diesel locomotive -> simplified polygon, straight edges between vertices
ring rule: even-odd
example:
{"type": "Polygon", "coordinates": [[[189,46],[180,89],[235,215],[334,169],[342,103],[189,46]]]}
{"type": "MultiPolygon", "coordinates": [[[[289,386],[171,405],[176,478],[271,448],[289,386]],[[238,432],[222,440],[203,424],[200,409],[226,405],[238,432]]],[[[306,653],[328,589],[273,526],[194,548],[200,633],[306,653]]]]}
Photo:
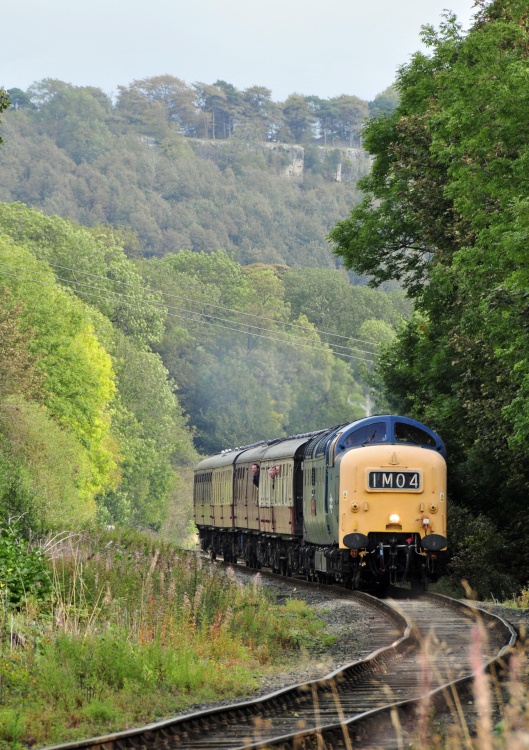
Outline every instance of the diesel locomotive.
{"type": "Polygon", "coordinates": [[[263,566],[285,575],[301,575],[310,580],[340,583],[350,588],[371,588],[409,581],[413,589],[424,590],[429,580],[434,579],[446,553],[447,542],[446,457],[444,444],[437,434],[418,421],[400,416],[388,414],[368,417],[329,429],[267,441],[219,453],[204,459],[194,469],[194,513],[202,549],[229,562],[245,561],[247,566],[257,569],[263,566]]]}

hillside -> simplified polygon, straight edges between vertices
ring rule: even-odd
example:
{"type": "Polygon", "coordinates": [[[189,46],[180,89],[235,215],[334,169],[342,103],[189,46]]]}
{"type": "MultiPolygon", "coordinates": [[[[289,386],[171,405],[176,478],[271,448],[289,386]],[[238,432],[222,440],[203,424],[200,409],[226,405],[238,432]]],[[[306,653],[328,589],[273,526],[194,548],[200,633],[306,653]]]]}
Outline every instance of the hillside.
{"type": "MultiPolygon", "coordinates": [[[[222,248],[241,264],[256,262],[280,263],[295,267],[337,267],[326,240],[327,233],[358,199],[355,181],[369,170],[369,158],[361,148],[359,130],[369,113],[369,104],[353,96],[324,102],[294,94],[281,105],[271,102],[268,90],[258,86],[244,92],[231,91],[222,120],[218,103],[214,107],[203,91],[187,87],[177,78],[162,76],[122,87],[115,102],[100,90],[47,79],[25,91],[11,90],[11,109],[5,113],[1,133],[6,144],[0,153],[0,201],[19,201],[50,214],[70,218],[88,226],[106,224],[131,228],[138,238],[127,247],[128,254],[159,256],[181,250],[210,252],[222,248]]],[[[377,105],[394,106],[382,97],[377,105]]]]}
{"type": "MultiPolygon", "coordinates": [[[[24,92],[11,91],[11,108],[3,112],[0,203],[0,294],[3,300],[6,343],[0,350],[5,382],[0,390],[0,460],[10,480],[0,492],[0,516],[27,513],[28,525],[45,529],[94,519],[152,529],[171,528],[184,537],[190,515],[190,468],[198,454],[344,422],[363,415],[371,393],[364,380],[379,348],[391,340],[410,307],[401,291],[383,292],[352,284],[344,270],[338,270],[325,236],[356,196],[355,182],[370,163],[351,128],[344,130],[345,104],[359,104],[354,98],[337,102],[334,119],[317,121],[314,101],[305,131],[293,129],[291,101],[274,109],[268,103],[255,115],[240,105],[223,137],[205,124],[203,100],[195,98],[194,111],[186,110],[175,79],[137,81],[112,102],[100,91],[47,80],[24,92]],[[272,108],[278,123],[291,121],[291,128],[269,128],[272,108]],[[294,130],[301,143],[278,141],[279,136],[294,139],[294,130]]],[[[256,91],[240,93],[248,108],[256,91]]]]}

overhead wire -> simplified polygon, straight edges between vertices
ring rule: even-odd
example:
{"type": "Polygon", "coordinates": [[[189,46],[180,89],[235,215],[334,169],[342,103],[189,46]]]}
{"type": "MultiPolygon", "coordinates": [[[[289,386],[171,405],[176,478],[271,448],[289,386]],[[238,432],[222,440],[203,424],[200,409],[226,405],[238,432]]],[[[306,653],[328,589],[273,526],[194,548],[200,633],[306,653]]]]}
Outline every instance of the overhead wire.
{"type": "MultiPolygon", "coordinates": [[[[192,321],[192,322],[203,323],[214,327],[259,338],[263,338],[280,343],[294,344],[299,347],[321,352],[330,351],[340,355],[347,359],[353,359],[365,362],[372,363],[373,360],[362,357],[358,357],[333,351],[330,345],[323,342],[323,346],[313,346],[301,343],[298,341],[283,339],[273,336],[267,336],[244,330],[240,328],[235,328],[218,324],[212,323],[206,319],[192,321]]],[[[83,290],[83,294],[91,298],[109,301],[109,297],[105,295],[100,295],[89,292],[83,290]]],[[[185,320],[190,320],[186,315],[175,313],[167,313],[169,316],[185,320]]],[[[3,271],[5,275],[11,276],[19,279],[24,278],[11,272],[3,271]]],[[[46,283],[30,277],[29,281],[44,285],[46,283]]],[[[141,309],[142,303],[127,302],[127,304],[136,306],[141,309]]],[[[117,293],[113,292],[119,296],[124,296],[117,293]]],[[[5,265],[0,262],[0,266],[5,265]]]]}
{"type": "MultiPolygon", "coordinates": [[[[185,296],[167,292],[145,286],[138,287],[137,285],[117,279],[110,279],[106,276],[76,269],[52,262],[47,259],[45,260],[51,267],[69,271],[74,274],[81,274],[85,276],[131,287],[154,294],[161,294],[162,296],[177,299],[181,299],[188,302],[197,303],[197,300],[185,296]]],[[[200,301],[200,304],[217,309],[226,311],[236,315],[240,315],[270,322],[277,323],[290,327],[302,330],[307,332],[307,327],[286,321],[282,321],[253,313],[239,310],[218,304],[200,301]]],[[[314,331],[321,336],[329,336],[350,341],[355,341],[369,346],[378,347],[377,343],[369,340],[315,329],[309,329],[314,331]]],[[[343,347],[352,350],[359,349],[356,347],[343,347]]],[[[366,352],[374,354],[376,352],[366,352]]],[[[23,257],[19,255],[15,257],[23,257]]]]}
{"type": "MultiPolygon", "coordinates": [[[[227,311],[238,315],[242,315],[270,322],[278,323],[279,321],[269,317],[243,311],[233,309],[226,306],[205,302],[200,303],[210,307],[227,311]]],[[[329,332],[321,331],[315,328],[315,332],[321,335],[331,336],[342,339],[356,341],[368,345],[377,346],[376,342],[329,332]]],[[[161,294],[165,297],[169,297],[191,302],[196,303],[196,300],[180,295],[150,288],[151,287],[141,287],[143,291],[161,294]]],[[[103,279],[108,281],[107,277],[95,274],[89,272],[81,271],[47,261],[49,265],[53,267],[71,271],[73,273],[78,273],[95,278],[103,279]]],[[[281,321],[283,325],[307,331],[306,327],[291,322],[281,321]]],[[[125,282],[118,279],[112,279],[113,283],[118,283],[127,286],[135,286],[129,282],[125,282]]]]}
{"type": "MultiPolygon", "coordinates": [[[[113,301],[117,298],[123,300],[126,304],[140,308],[150,306],[164,309],[169,316],[189,321],[189,315],[197,317],[191,318],[190,322],[201,323],[215,327],[259,338],[271,340],[280,343],[292,344],[304,348],[320,351],[330,351],[344,358],[357,360],[371,363],[375,361],[369,357],[359,357],[346,352],[354,351],[373,356],[376,352],[370,352],[354,347],[345,347],[337,343],[322,341],[319,346],[303,343],[303,339],[287,332],[278,332],[290,337],[271,336],[254,332],[269,330],[261,327],[238,321],[232,321],[206,313],[170,306],[165,303],[148,300],[138,301],[130,295],[110,289],[105,289],[78,281],[57,276],[58,281],[75,288],[74,290],[88,297],[107,301],[113,301]],[[240,327],[222,325],[230,322],[240,327]],[[335,349],[345,349],[346,351],[335,351],[335,349]],[[211,320],[222,321],[216,324],[211,320]],[[98,295],[94,292],[105,292],[98,295]]],[[[45,283],[28,274],[28,269],[0,261],[0,266],[23,271],[25,277],[3,270],[5,274],[20,279],[25,279],[35,283],[45,283]]],[[[113,284],[114,280],[66,267],[61,267],[65,270],[69,270],[74,274],[79,273],[102,279],[113,284]]],[[[150,290],[144,287],[136,287],[132,284],[125,282],[119,282],[140,290],[156,293],[157,290],[150,290]]],[[[276,323],[281,322],[259,316],[254,316],[276,323]]],[[[295,326],[304,330],[303,326],[295,326]]]]}

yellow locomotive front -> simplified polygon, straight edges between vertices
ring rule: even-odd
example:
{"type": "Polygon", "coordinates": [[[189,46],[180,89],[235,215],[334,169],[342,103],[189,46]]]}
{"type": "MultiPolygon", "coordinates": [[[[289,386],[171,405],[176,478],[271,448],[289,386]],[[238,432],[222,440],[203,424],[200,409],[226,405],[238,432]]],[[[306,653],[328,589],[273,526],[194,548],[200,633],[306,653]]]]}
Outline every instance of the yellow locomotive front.
{"type": "Polygon", "coordinates": [[[434,444],[434,437],[426,433],[421,444],[415,441],[421,440],[418,423],[402,419],[387,425],[383,436],[379,436],[380,442],[366,443],[344,450],[337,458],[339,481],[339,547],[348,550],[354,559],[357,579],[363,574],[392,583],[409,580],[414,585],[425,587],[427,579],[432,577],[439,554],[447,547],[446,463],[443,455],[445,446],[434,444]]]}

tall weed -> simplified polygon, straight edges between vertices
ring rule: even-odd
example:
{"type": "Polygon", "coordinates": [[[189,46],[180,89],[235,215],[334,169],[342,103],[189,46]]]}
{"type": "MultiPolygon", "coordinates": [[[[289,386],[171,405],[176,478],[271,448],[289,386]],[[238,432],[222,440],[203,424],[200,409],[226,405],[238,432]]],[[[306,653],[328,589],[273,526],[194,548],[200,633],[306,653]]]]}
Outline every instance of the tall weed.
{"type": "Polygon", "coordinates": [[[249,694],[259,683],[263,665],[276,663],[282,655],[323,638],[324,625],[303,602],[291,602],[278,607],[262,585],[242,585],[231,571],[226,573],[203,562],[198,556],[181,551],[150,536],[127,532],[105,532],[57,536],[42,545],[49,558],[50,595],[42,601],[26,596],[23,606],[14,611],[4,607],[0,656],[0,749],[16,741],[46,744],[107,732],[185,710],[191,703],[249,694]]]}

